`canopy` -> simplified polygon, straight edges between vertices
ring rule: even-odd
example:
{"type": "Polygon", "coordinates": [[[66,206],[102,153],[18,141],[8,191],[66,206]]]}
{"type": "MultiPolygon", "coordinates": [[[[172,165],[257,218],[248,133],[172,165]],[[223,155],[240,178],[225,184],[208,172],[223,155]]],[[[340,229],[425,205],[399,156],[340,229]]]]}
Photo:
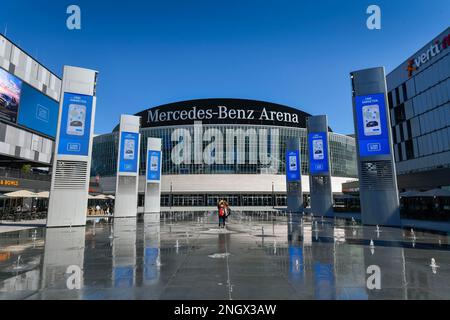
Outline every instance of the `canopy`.
{"type": "Polygon", "coordinates": [[[88,199],[96,199],[96,197],[90,194],[88,194],[88,199]]]}
{"type": "Polygon", "coordinates": [[[429,190],[425,192],[422,193],[422,196],[425,197],[450,197],[450,191],[448,190],[446,190],[437,188],[435,189],[429,190]]]}
{"type": "Polygon", "coordinates": [[[423,196],[423,193],[418,191],[406,191],[401,193],[400,192],[400,197],[419,197],[423,196]]]}
{"type": "Polygon", "coordinates": [[[35,197],[42,198],[49,198],[49,191],[43,191],[36,194],[38,195],[35,197]]]}
{"type": "Polygon", "coordinates": [[[10,192],[5,194],[5,196],[9,197],[20,198],[29,198],[38,197],[38,193],[36,193],[26,190],[17,190],[19,191],[10,192]]]}
{"type": "Polygon", "coordinates": [[[115,196],[111,195],[107,195],[108,198],[114,200],[115,198],[115,196]]]}
{"type": "Polygon", "coordinates": [[[359,199],[359,197],[353,195],[347,194],[343,194],[339,195],[335,195],[334,198],[337,199],[359,199]]]}
{"type": "Polygon", "coordinates": [[[100,194],[98,195],[93,197],[93,199],[102,200],[110,199],[108,197],[102,194],[100,194]]]}

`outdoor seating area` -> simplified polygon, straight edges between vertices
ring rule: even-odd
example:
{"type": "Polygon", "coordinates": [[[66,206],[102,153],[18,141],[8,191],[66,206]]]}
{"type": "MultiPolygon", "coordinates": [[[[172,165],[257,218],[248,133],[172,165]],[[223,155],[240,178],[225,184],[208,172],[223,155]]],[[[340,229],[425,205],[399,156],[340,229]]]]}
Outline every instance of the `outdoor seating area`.
{"type": "Polygon", "coordinates": [[[450,191],[442,189],[433,189],[425,192],[415,191],[409,191],[400,193],[400,208],[402,218],[427,220],[446,221],[450,221],[450,191]]]}
{"type": "Polygon", "coordinates": [[[106,195],[100,194],[98,195],[88,195],[88,199],[87,216],[108,216],[113,214],[114,205],[114,201],[115,197],[112,195],[106,195]]]}
{"type": "Polygon", "coordinates": [[[43,219],[47,217],[49,192],[47,191],[36,193],[26,190],[20,190],[18,191],[11,192],[0,196],[0,220],[16,221],[25,220],[30,220],[43,219]]]}
{"type": "MultiPolygon", "coordinates": [[[[0,221],[22,221],[42,219],[47,219],[49,192],[45,191],[37,193],[27,190],[20,190],[0,195],[0,221]]],[[[115,196],[111,195],[106,195],[100,194],[95,196],[88,194],[88,205],[86,213],[87,216],[108,216],[113,214],[115,196]]]]}

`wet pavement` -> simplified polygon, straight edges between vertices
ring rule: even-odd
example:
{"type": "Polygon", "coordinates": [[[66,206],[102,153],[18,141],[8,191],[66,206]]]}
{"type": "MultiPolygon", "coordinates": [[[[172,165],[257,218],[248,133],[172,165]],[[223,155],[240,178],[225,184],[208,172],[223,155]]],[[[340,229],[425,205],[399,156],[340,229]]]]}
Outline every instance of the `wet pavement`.
{"type": "Polygon", "coordinates": [[[303,216],[249,216],[235,211],[225,230],[218,228],[215,214],[206,212],[160,215],[146,215],[140,220],[125,218],[117,219],[112,223],[100,222],[83,227],[73,228],[30,229],[0,234],[0,299],[266,299],[450,299],[450,239],[449,235],[406,229],[364,227],[350,220],[303,216]]]}

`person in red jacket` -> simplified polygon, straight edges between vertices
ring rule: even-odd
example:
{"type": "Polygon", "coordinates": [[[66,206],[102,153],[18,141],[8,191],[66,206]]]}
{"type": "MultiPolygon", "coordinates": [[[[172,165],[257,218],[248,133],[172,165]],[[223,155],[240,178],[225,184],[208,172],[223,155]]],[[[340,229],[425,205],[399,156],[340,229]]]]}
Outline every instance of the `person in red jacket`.
{"type": "Polygon", "coordinates": [[[218,204],[218,210],[219,224],[219,228],[225,228],[226,212],[226,208],[225,203],[222,199],[218,204]]]}

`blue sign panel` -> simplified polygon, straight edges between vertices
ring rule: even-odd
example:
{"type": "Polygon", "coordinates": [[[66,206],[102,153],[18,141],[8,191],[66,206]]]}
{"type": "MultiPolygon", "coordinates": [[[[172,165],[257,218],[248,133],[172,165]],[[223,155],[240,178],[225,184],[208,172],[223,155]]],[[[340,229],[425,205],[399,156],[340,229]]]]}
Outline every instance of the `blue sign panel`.
{"type": "Polygon", "coordinates": [[[92,96],[69,93],[64,93],[60,129],[59,135],[58,154],[61,155],[69,155],[88,156],[90,135],[91,127],[92,105],[92,96]]]}
{"type": "Polygon", "coordinates": [[[144,257],[144,279],[147,280],[152,280],[156,278],[157,278],[157,274],[158,268],[157,262],[159,254],[159,249],[156,247],[147,247],[145,248],[144,257]]]}
{"type": "Polygon", "coordinates": [[[385,102],[385,95],[382,93],[363,96],[359,96],[355,97],[356,112],[359,142],[360,157],[364,157],[378,155],[389,155],[390,153],[388,127],[385,102]]]}
{"type": "Polygon", "coordinates": [[[286,151],[286,172],[287,180],[288,182],[293,181],[299,181],[301,177],[300,174],[300,164],[299,151],[297,150],[291,151],[287,150],[289,151],[286,151]]]}
{"type": "Polygon", "coordinates": [[[159,181],[160,179],[161,156],[161,152],[159,151],[152,150],[148,150],[147,155],[147,181],[159,181]]]}
{"type": "Polygon", "coordinates": [[[114,270],[114,286],[117,288],[130,288],[133,286],[134,280],[134,267],[132,266],[117,266],[113,268],[114,270]]]}
{"type": "Polygon", "coordinates": [[[120,147],[121,153],[119,159],[119,171],[122,172],[137,173],[138,169],[138,159],[139,135],[138,133],[128,132],[122,132],[121,135],[120,147]]]}
{"type": "Polygon", "coordinates": [[[300,247],[294,246],[290,246],[289,249],[289,262],[290,266],[289,271],[290,276],[295,279],[302,279],[303,277],[303,267],[304,269],[303,260],[303,249],[300,247]]]}
{"type": "Polygon", "coordinates": [[[329,170],[327,138],[327,132],[319,132],[317,133],[311,133],[308,135],[309,157],[310,174],[328,174],[329,170]]]}
{"type": "Polygon", "coordinates": [[[51,137],[56,137],[57,126],[59,110],[59,104],[55,101],[23,82],[22,88],[20,108],[19,106],[18,124],[22,125],[51,137]]]}

